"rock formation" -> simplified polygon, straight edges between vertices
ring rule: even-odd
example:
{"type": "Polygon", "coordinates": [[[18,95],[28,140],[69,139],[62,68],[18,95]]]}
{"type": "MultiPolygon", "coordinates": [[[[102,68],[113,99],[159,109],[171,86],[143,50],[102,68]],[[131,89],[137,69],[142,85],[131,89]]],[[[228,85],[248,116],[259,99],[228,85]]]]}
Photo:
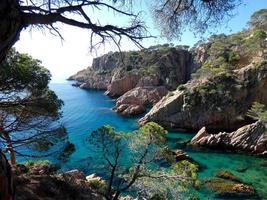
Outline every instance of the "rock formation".
{"type": "Polygon", "coordinates": [[[73,170],[59,174],[53,173],[50,165],[46,163],[47,164],[41,164],[35,163],[28,166],[20,166],[20,169],[16,169],[16,178],[17,200],[42,199],[52,200],[53,199],[67,199],[72,200],[76,199],[85,200],[87,199],[102,200],[106,199],[103,196],[99,195],[97,191],[91,186],[89,176],[87,180],[83,172],[77,170],[73,170]]]}
{"type": "Polygon", "coordinates": [[[155,86],[146,86],[144,87],[137,87],[127,92],[116,100],[116,105],[114,108],[115,111],[122,114],[123,115],[130,115],[143,113],[145,110],[145,106],[152,106],[156,103],[164,96],[167,94],[167,89],[163,86],[153,87],[155,86]]]}
{"type": "Polygon", "coordinates": [[[196,68],[197,65],[193,65],[191,53],[186,50],[170,47],[154,47],[138,51],[115,53],[110,53],[98,58],[94,59],[92,66],[79,72],[75,75],[71,76],[68,80],[75,80],[83,83],[79,86],[82,88],[97,89],[106,90],[106,94],[111,97],[122,97],[118,99],[116,106],[114,110],[124,115],[133,115],[143,113],[146,106],[152,106],[164,96],[167,92],[167,90],[175,90],[179,84],[184,83],[190,78],[191,71],[196,68]],[[129,103],[129,99],[131,99],[131,103],[129,103]]]}
{"type": "Polygon", "coordinates": [[[256,101],[267,104],[267,62],[262,62],[261,64],[245,66],[246,67],[229,72],[222,72],[215,76],[206,79],[194,80],[184,85],[180,86],[177,90],[161,99],[151,110],[146,116],[139,121],[142,124],[148,121],[154,121],[166,127],[193,129],[198,130],[204,126],[209,129],[226,130],[233,130],[238,128],[247,123],[246,118],[246,114],[252,103],[256,101]]]}
{"type": "Polygon", "coordinates": [[[229,133],[225,132],[221,132],[217,134],[209,134],[206,130],[204,126],[191,141],[191,145],[196,145],[223,150],[231,150],[241,152],[246,152],[246,153],[259,155],[267,157],[267,130],[264,123],[260,121],[258,121],[252,124],[244,126],[233,132],[229,133]]]}

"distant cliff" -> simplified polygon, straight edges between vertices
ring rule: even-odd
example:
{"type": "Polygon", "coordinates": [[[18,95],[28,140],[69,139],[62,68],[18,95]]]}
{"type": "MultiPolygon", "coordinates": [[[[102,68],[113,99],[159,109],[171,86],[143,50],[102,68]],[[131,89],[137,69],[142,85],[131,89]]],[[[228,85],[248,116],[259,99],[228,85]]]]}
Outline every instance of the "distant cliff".
{"type": "Polygon", "coordinates": [[[92,66],[70,77],[69,80],[74,80],[78,81],[81,88],[97,89],[106,90],[106,94],[111,97],[120,97],[114,110],[124,115],[132,115],[139,114],[145,111],[145,106],[152,106],[164,96],[167,94],[168,90],[175,90],[178,85],[185,83],[190,79],[191,74],[197,67],[197,63],[193,59],[192,54],[188,51],[184,49],[163,45],[137,51],[109,53],[94,59],[92,66]]]}

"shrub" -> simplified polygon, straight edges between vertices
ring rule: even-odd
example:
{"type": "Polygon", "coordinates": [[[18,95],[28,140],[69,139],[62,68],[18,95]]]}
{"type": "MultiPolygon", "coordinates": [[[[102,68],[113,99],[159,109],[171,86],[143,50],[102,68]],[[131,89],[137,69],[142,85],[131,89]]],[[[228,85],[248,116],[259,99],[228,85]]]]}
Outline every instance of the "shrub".
{"type": "Polygon", "coordinates": [[[258,102],[254,102],[249,110],[248,109],[247,116],[249,117],[256,120],[261,120],[265,122],[267,122],[267,110],[266,105],[262,104],[258,102]]]}

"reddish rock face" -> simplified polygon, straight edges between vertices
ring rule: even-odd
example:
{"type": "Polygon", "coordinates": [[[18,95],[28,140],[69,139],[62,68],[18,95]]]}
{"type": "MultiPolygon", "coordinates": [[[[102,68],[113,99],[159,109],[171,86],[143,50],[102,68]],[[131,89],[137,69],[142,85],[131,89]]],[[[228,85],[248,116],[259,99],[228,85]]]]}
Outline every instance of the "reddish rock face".
{"type": "Polygon", "coordinates": [[[124,95],[123,94],[132,89],[136,86],[140,78],[140,75],[133,74],[131,75],[127,75],[120,79],[117,79],[111,82],[107,89],[106,95],[113,97],[124,95]]]}
{"type": "Polygon", "coordinates": [[[146,87],[137,87],[129,91],[117,99],[116,104],[116,105],[113,109],[115,111],[124,115],[133,115],[140,114],[144,112],[145,112],[145,106],[152,106],[156,103],[164,96],[167,94],[167,89],[163,86],[156,87],[150,86],[146,87]]]}

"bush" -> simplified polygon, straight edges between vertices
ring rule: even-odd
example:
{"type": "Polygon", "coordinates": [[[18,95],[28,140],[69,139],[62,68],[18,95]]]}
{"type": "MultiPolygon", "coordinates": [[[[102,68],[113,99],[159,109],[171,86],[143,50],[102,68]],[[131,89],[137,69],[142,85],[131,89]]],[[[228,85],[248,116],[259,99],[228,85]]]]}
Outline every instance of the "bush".
{"type": "Polygon", "coordinates": [[[258,102],[254,102],[249,110],[248,109],[247,116],[255,120],[261,120],[265,122],[267,122],[267,110],[266,105],[262,104],[258,102]]]}
{"type": "Polygon", "coordinates": [[[100,193],[105,193],[107,189],[107,184],[102,180],[92,180],[88,182],[90,187],[95,190],[99,192],[100,193]]]}

